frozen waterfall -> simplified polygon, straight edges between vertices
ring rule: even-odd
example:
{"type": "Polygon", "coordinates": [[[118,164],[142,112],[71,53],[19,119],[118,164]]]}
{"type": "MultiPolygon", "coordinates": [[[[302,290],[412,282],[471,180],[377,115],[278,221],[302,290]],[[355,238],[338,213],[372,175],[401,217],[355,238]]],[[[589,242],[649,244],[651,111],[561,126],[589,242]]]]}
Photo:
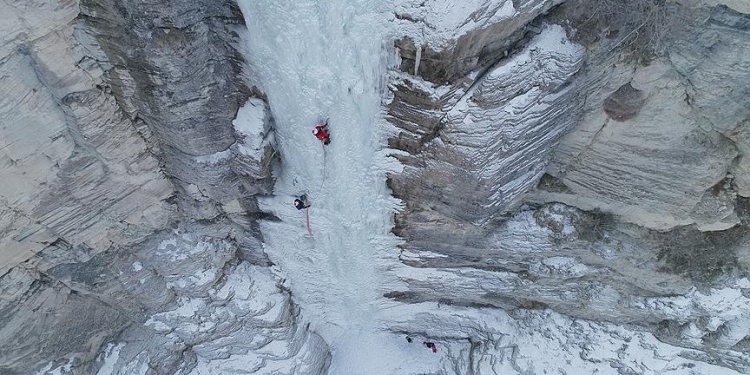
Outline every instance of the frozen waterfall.
{"type": "MultiPolygon", "coordinates": [[[[247,54],[251,70],[258,74],[261,89],[266,93],[276,122],[276,139],[282,162],[276,177],[275,196],[261,201],[261,208],[281,218],[281,222],[267,222],[261,225],[267,253],[278,266],[280,275],[285,278],[296,302],[301,306],[303,317],[333,348],[332,370],[343,365],[352,373],[367,373],[367,361],[340,361],[347,349],[365,346],[371,354],[375,347],[388,348],[396,345],[372,345],[371,340],[388,340],[393,335],[379,336],[380,311],[389,303],[382,296],[385,291],[393,290],[396,280],[388,277],[387,264],[395,264],[397,238],[390,233],[393,214],[399,203],[390,195],[385,183],[385,170],[395,167],[385,154],[387,128],[382,116],[382,106],[386,93],[385,78],[392,51],[386,49],[387,32],[386,3],[378,1],[267,1],[240,1],[249,32],[247,54]],[[312,204],[309,213],[314,238],[310,238],[305,228],[305,214],[290,205],[295,196],[306,193],[312,204]],[[333,141],[325,148],[311,133],[313,126],[328,117],[333,141]]],[[[371,357],[376,362],[385,357],[395,358],[393,352],[371,357]]],[[[382,366],[372,374],[382,373],[382,366]]]]}

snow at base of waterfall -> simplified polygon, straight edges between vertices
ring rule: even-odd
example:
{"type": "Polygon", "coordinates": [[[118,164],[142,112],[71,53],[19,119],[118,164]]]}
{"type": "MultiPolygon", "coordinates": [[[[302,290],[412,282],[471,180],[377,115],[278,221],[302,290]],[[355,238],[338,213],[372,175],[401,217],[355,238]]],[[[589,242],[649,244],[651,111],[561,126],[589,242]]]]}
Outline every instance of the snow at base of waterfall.
{"type": "MultiPolygon", "coordinates": [[[[492,308],[454,306],[436,303],[404,304],[382,298],[377,304],[377,321],[363,322],[355,319],[337,335],[330,334],[328,345],[304,327],[289,325],[288,297],[278,290],[279,277],[288,273],[277,267],[274,275],[267,268],[241,263],[230,272],[218,259],[232,252],[227,243],[176,232],[173,237],[156,244],[152,261],[140,260],[128,269],[143,275],[161,273],[169,275],[170,288],[181,295],[173,309],[149,317],[141,329],[151,333],[131,342],[127,340],[106,345],[99,357],[97,375],[146,375],[164,349],[178,350],[189,345],[195,357],[185,359],[179,373],[192,375],[231,374],[320,374],[328,362],[327,374],[365,375],[462,374],[540,374],[549,371],[565,374],[590,373],[620,375],[619,369],[638,369],[638,374],[692,374],[737,375],[741,372],[710,364],[704,352],[665,344],[649,333],[618,325],[570,318],[547,310],[518,310],[511,313],[492,308]],[[423,346],[423,340],[437,344],[436,354],[423,346]],[[198,276],[205,273],[217,276],[207,279],[198,276]],[[413,338],[411,343],[406,341],[407,332],[413,338]]],[[[651,307],[668,311],[676,320],[690,315],[692,310],[714,310],[715,329],[740,317],[748,311],[750,300],[741,293],[750,286],[750,280],[740,279],[735,285],[681,296],[650,300],[651,307]]],[[[473,282],[472,277],[452,277],[445,270],[402,268],[393,272],[452,286],[460,294],[463,283],[473,282]]],[[[539,227],[531,214],[527,213],[513,218],[508,227],[522,235],[548,234],[547,229],[539,227]]],[[[37,375],[79,375],[75,361],[46,366],[37,375]]],[[[553,266],[566,272],[577,267],[571,260],[557,259],[553,266]]],[[[488,273],[482,282],[489,286],[495,275],[488,273]]],[[[734,329],[741,333],[750,328],[745,325],[734,329]]],[[[309,319],[303,307],[303,319],[309,319]]]]}

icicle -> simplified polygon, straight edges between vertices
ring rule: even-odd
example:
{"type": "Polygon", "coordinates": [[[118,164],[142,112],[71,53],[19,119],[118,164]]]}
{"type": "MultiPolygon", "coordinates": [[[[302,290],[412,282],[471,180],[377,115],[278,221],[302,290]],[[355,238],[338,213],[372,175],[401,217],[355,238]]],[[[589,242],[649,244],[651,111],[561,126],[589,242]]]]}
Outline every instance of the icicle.
{"type": "Polygon", "coordinates": [[[414,75],[417,76],[418,76],[418,71],[421,59],[422,49],[422,48],[423,47],[419,46],[416,51],[416,55],[414,71],[414,75]]]}

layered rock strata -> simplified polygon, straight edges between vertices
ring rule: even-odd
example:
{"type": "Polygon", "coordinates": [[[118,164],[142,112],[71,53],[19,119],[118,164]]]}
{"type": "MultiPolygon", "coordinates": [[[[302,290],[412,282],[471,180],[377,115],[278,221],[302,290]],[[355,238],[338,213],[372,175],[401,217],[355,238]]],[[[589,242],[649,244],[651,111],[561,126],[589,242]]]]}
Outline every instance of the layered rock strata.
{"type": "Polygon", "coordinates": [[[103,71],[75,38],[77,22],[77,4],[71,3],[60,9],[52,5],[15,5],[4,3],[4,23],[9,31],[3,34],[2,83],[2,178],[4,182],[0,191],[3,231],[1,275],[57,241],[103,251],[114,245],[127,245],[167,225],[171,208],[162,201],[173,194],[173,187],[161,172],[158,162],[148,150],[132,121],[126,118],[115,99],[107,91],[102,79],[103,71]]]}
{"type": "MultiPolygon", "coordinates": [[[[602,33],[590,38],[567,28],[568,36],[587,45],[587,55],[568,54],[568,59],[542,54],[538,45],[551,26],[539,27],[544,17],[525,27],[527,35],[542,31],[536,38],[522,37],[489,68],[454,78],[449,84],[429,80],[452,68],[449,63],[437,67],[415,62],[422,56],[402,47],[405,57],[401,72],[391,80],[394,98],[389,108],[390,121],[401,130],[390,142],[405,170],[390,176],[389,185],[406,206],[396,217],[396,233],[405,239],[401,258],[405,267],[397,272],[410,287],[386,295],[405,302],[460,306],[490,306],[508,310],[549,308],[578,318],[638,325],[669,344],[696,349],[701,360],[714,361],[741,373],[748,370],[746,317],[740,306],[748,302],[741,297],[747,290],[747,223],[744,194],[743,136],[748,116],[744,88],[748,87],[746,57],[735,54],[747,44],[746,15],[720,6],[696,10],[696,24],[677,37],[668,55],[641,66],[617,40],[602,33]],[[524,76],[523,69],[505,69],[516,64],[521,67],[534,64],[541,73],[524,76]],[[545,74],[548,63],[561,77],[557,80],[545,74]]],[[[546,20],[570,19],[576,8],[558,9],[546,20]]],[[[483,340],[480,333],[467,340],[483,340]]]]}
{"type": "MultiPolygon", "coordinates": [[[[548,26],[535,37],[533,32],[523,33],[524,27],[515,23],[517,16],[526,20],[530,17],[523,8],[508,14],[508,27],[519,27],[509,34],[520,34],[518,42],[528,41],[529,45],[514,51],[514,55],[495,64],[483,61],[484,66],[474,65],[476,71],[449,85],[443,85],[403,73],[395,75],[391,85],[395,97],[389,106],[389,119],[401,132],[389,141],[392,148],[407,152],[396,156],[404,166],[404,173],[390,175],[388,182],[395,196],[403,200],[408,207],[397,216],[396,233],[406,239],[409,247],[420,248],[420,241],[439,243],[446,247],[456,245],[460,247],[484,236],[482,225],[496,222],[518,206],[520,196],[533,187],[543,171],[551,150],[565,132],[573,126],[575,118],[567,103],[576,91],[571,79],[581,66],[584,55],[583,48],[567,40],[560,26],[548,26]],[[462,233],[463,241],[445,227],[446,222],[462,233]]],[[[409,73],[412,62],[407,57],[400,68],[409,73]]],[[[536,7],[528,6],[537,15],[546,8],[535,2],[536,7]]],[[[508,54],[508,48],[497,47],[495,54],[508,54]]],[[[431,74],[426,66],[422,71],[427,77],[431,74]]]]}
{"type": "MultiPolygon", "coordinates": [[[[143,121],[147,127],[146,136],[156,149],[167,173],[180,193],[180,207],[189,217],[212,218],[222,213],[222,205],[240,205],[253,212],[253,195],[270,190],[270,162],[266,160],[244,160],[236,146],[241,140],[231,123],[252,92],[243,82],[242,58],[232,44],[238,42],[238,32],[243,20],[237,5],[230,1],[195,4],[188,0],[166,5],[157,1],[124,1],[118,4],[86,0],[81,2],[81,17],[86,33],[101,49],[107,75],[106,79],[114,95],[134,121],[143,121]],[[259,164],[264,167],[258,168],[252,165],[259,164]]],[[[273,152],[269,146],[263,153],[263,159],[270,158],[273,152]]]]}
{"type": "Polygon", "coordinates": [[[568,187],[568,192],[543,194],[544,200],[564,202],[585,209],[595,208],[618,215],[624,220],[659,230],[694,224],[701,230],[724,230],[739,224],[734,201],[734,190],[744,195],[746,178],[743,135],[750,105],[742,93],[750,82],[750,59],[736,55],[736,51],[747,48],[750,38],[747,28],[747,16],[722,7],[707,12],[708,20],[674,43],[667,58],[656,60],[647,66],[615,61],[606,48],[592,58],[582,85],[588,88],[582,123],[564,138],[547,172],[568,187]],[[633,103],[641,108],[624,118],[607,110],[628,85],[640,98],[633,103]],[[734,187],[725,193],[723,187],[726,177],[734,187]],[[705,63],[709,55],[717,63],[705,63]]]}
{"type": "MultiPolygon", "coordinates": [[[[711,373],[720,367],[742,373],[750,372],[748,314],[748,168],[747,164],[748,80],[748,20],[741,2],[701,10],[695,26],[675,40],[667,55],[643,66],[617,48],[618,41],[597,33],[591,40],[543,15],[562,1],[480,0],[458,4],[449,1],[407,2],[394,13],[409,35],[396,42],[402,57],[401,71],[392,73],[389,119],[400,131],[390,141],[405,169],[389,177],[389,185],[404,204],[395,230],[403,239],[401,265],[390,267],[405,286],[386,295],[413,305],[396,305],[388,327],[396,333],[415,333],[446,348],[445,373],[531,372],[568,365],[598,371],[604,366],[616,373],[646,373],[670,367],[711,373]],[[534,349],[547,344],[561,360],[532,362],[534,349]],[[658,353],[645,364],[639,347],[658,353]]],[[[318,335],[298,323],[298,310],[273,274],[254,230],[260,216],[254,196],[269,192],[273,121],[262,95],[242,84],[241,59],[234,47],[242,18],[231,2],[180,1],[169,3],[129,0],[115,3],[87,0],[60,3],[7,1],[0,3],[3,31],[0,51],[0,229],[0,373],[26,373],[45,365],[41,372],[197,374],[239,372],[321,374],[330,363],[329,348],[318,335]]]]}
{"type": "MultiPolygon", "coordinates": [[[[316,373],[326,365],[327,350],[318,337],[296,324],[296,309],[265,268],[269,263],[252,232],[260,214],[254,197],[270,189],[270,165],[273,158],[271,117],[266,103],[242,84],[242,60],[232,44],[239,40],[234,30],[243,19],[232,2],[102,2],[1,2],[0,6],[3,28],[0,52],[0,178],[0,321],[0,373],[26,373],[50,361],[91,374],[103,364],[94,361],[101,346],[121,333],[122,343],[139,342],[152,349],[135,364],[167,373],[189,370],[217,356],[188,350],[230,335],[263,336],[289,345],[255,357],[295,358],[311,354],[319,358],[316,373]],[[239,308],[231,324],[212,328],[209,333],[166,340],[158,327],[144,325],[149,316],[177,309],[185,303],[204,303],[199,314],[209,314],[236,292],[226,282],[241,276],[245,286],[256,282],[264,288],[236,291],[245,297],[236,300],[269,299],[268,311],[239,308]],[[154,241],[166,241],[180,234],[171,230],[178,222],[206,219],[196,224],[182,225],[195,236],[192,251],[188,245],[171,247],[171,255],[155,260],[163,249],[154,241]]],[[[253,348],[237,348],[229,351],[249,355],[253,348]]]]}

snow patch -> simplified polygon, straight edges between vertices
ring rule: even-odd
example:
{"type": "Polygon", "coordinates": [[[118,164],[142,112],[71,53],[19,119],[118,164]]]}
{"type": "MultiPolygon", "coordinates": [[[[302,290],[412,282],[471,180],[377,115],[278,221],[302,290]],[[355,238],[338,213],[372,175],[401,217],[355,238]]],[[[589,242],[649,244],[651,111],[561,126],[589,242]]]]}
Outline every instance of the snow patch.
{"type": "MultiPolygon", "coordinates": [[[[517,311],[512,318],[503,310],[495,309],[440,306],[433,303],[416,304],[396,306],[388,310],[393,321],[392,331],[415,332],[431,337],[449,338],[449,342],[437,342],[439,348],[446,348],[433,358],[416,358],[412,370],[421,373],[443,373],[447,374],[468,373],[471,367],[477,373],[503,374],[507,375],[542,374],[553,369],[557,372],[567,374],[595,374],[618,375],[624,373],[634,373],[652,375],[675,374],[706,374],[739,375],[738,371],[690,359],[700,357],[701,352],[665,344],[649,333],[631,330],[617,325],[574,319],[549,311],[517,311]],[[440,370],[423,371],[421,366],[433,366],[437,361],[440,365],[440,370]],[[447,356],[440,361],[435,357],[447,356]],[[471,345],[481,342],[481,346],[471,345]]],[[[414,372],[395,372],[391,374],[410,374],[414,372]]]]}
{"type": "Polygon", "coordinates": [[[72,357],[66,364],[55,367],[55,362],[50,362],[43,368],[37,371],[36,375],[73,375],[73,368],[74,360],[72,357]]]}
{"type": "Polygon", "coordinates": [[[119,354],[120,350],[124,347],[124,343],[115,344],[109,343],[103,353],[99,358],[98,361],[103,361],[102,365],[96,375],[110,375],[115,374],[115,365],[119,359],[119,354]]]}
{"type": "Polygon", "coordinates": [[[266,126],[267,120],[266,104],[263,100],[255,98],[250,98],[238,111],[237,116],[233,123],[235,131],[238,136],[237,149],[241,154],[254,158],[256,160],[261,160],[264,153],[265,147],[268,143],[266,126]]]}
{"type": "Polygon", "coordinates": [[[401,28],[407,30],[407,34],[411,36],[418,36],[416,42],[417,46],[427,43],[434,49],[443,47],[456,40],[461,36],[475,30],[479,30],[513,17],[516,13],[512,0],[465,0],[461,1],[443,0],[431,0],[421,1],[406,1],[396,4],[396,13],[402,15],[405,20],[392,20],[398,23],[401,28]]]}

